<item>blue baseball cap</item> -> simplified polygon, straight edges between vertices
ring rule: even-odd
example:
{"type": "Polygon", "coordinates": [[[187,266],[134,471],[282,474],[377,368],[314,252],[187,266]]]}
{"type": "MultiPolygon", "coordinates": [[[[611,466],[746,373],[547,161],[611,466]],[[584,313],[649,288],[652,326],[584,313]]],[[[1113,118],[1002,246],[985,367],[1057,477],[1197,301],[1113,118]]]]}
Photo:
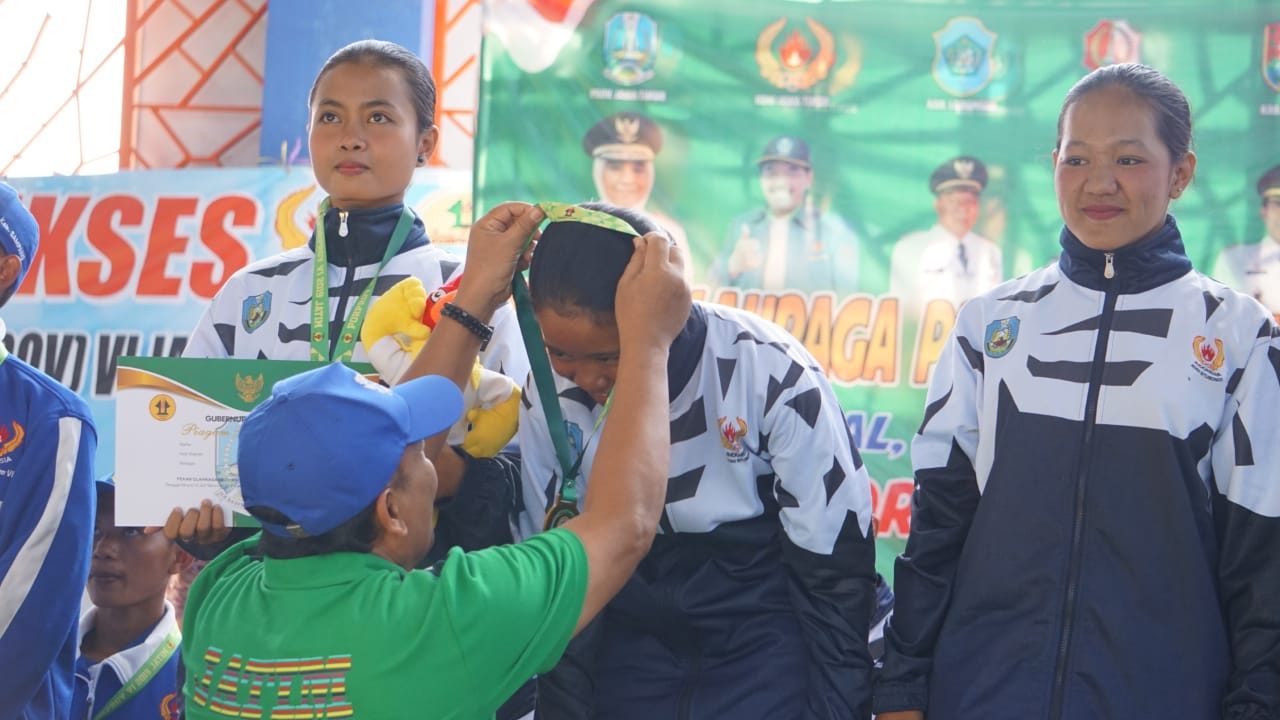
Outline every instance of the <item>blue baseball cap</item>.
{"type": "Polygon", "coordinates": [[[4,254],[17,256],[21,263],[19,273],[13,285],[5,291],[0,291],[0,305],[7,301],[21,284],[31,266],[38,247],[39,233],[37,224],[33,216],[20,200],[16,190],[8,184],[0,182],[0,249],[4,254]]]}
{"type": "Polygon", "coordinates": [[[299,537],[322,535],[349,520],[369,506],[387,486],[398,467],[406,446],[449,429],[462,415],[462,395],[456,384],[440,376],[424,376],[387,389],[338,362],[276,382],[270,397],[246,416],[238,437],[238,473],[246,508],[261,506],[285,514],[293,523],[286,526],[263,521],[264,529],[276,535],[299,537]]]}

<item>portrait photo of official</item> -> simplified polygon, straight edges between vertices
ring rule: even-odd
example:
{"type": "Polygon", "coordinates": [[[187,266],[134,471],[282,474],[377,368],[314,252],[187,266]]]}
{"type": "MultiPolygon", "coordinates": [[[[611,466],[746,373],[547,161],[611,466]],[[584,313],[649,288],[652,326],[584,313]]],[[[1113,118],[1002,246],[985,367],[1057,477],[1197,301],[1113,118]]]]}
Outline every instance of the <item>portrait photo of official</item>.
{"type": "Polygon", "coordinates": [[[708,280],[712,287],[729,287],[777,292],[787,290],[805,292],[831,291],[839,295],[851,293],[858,288],[858,236],[843,218],[820,205],[812,191],[814,177],[810,146],[804,139],[790,136],[779,136],[769,140],[756,162],[763,206],[736,217],[730,224],[708,280]]]}
{"type": "MultiPolygon", "coordinates": [[[[604,202],[645,213],[669,233],[677,245],[688,250],[687,235],[682,225],[665,213],[652,206],[650,201],[656,178],[654,163],[663,146],[663,132],[656,122],[646,115],[634,112],[619,112],[601,119],[588,130],[583,139],[583,149],[592,159],[592,174],[597,196],[604,202]]],[[[691,254],[686,252],[686,274],[692,274],[691,254]]]]}
{"type": "Polygon", "coordinates": [[[915,321],[929,300],[949,299],[957,308],[965,301],[1002,282],[1002,256],[1000,246],[973,231],[979,217],[981,195],[987,186],[988,172],[986,165],[976,157],[960,156],[945,161],[934,170],[929,179],[929,190],[934,195],[933,207],[937,220],[930,228],[905,235],[898,240],[891,254],[890,293],[900,299],[904,317],[915,321]]]}
{"type": "Polygon", "coordinates": [[[1253,296],[1280,319],[1280,165],[1276,165],[1264,173],[1257,182],[1256,188],[1260,201],[1260,214],[1264,224],[1265,234],[1258,242],[1237,244],[1225,247],[1218,254],[1212,273],[1214,278],[1235,289],[1253,296]]]}

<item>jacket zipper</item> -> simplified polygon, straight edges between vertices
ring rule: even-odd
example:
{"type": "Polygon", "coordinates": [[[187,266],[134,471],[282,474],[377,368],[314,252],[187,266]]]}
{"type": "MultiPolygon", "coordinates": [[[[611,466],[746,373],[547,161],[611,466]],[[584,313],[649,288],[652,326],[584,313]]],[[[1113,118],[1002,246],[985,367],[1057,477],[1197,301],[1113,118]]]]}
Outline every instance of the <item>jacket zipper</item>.
{"type": "MultiPolygon", "coordinates": [[[[333,318],[326,319],[330,324],[330,340],[329,355],[332,359],[336,349],[336,345],[341,334],[341,324],[345,323],[346,317],[346,308],[351,292],[357,267],[351,264],[346,269],[341,293],[334,317],[339,321],[339,327],[337,332],[333,332],[333,318]]],[[[338,236],[347,237],[349,232],[347,223],[348,212],[344,210],[339,210],[339,225],[338,236]]],[[[370,278],[370,282],[376,282],[376,278],[370,278]]]]}
{"type": "MultiPolygon", "coordinates": [[[[1066,674],[1077,604],[1081,564],[1087,479],[1090,466],[1092,440],[1096,424],[1096,415],[1102,383],[1102,376],[1117,297],[1113,287],[1104,291],[1104,303],[1090,373],[1090,382],[1087,392],[1083,434],[1077,469],[1077,478],[1067,581],[1050,707],[1051,720],[1062,720],[1066,674]]],[[[1109,252],[1105,254],[1104,278],[1109,281],[1115,278],[1114,253],[1109,252]]]]}

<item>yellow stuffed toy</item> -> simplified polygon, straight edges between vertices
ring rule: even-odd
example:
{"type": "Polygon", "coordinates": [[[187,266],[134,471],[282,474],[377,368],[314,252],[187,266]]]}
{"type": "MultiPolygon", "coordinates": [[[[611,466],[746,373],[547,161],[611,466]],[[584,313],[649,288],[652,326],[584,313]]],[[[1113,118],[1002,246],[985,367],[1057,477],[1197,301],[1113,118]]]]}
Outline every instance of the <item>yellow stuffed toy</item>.
{"type": "MultiPolygon", "coordinates": [[[[440,317],[440,310],[456,293],[459,277],[428,295],[420,280],[411,276],[394,285],[371,306],[362,327],[361,338],[371,363],[385,381],[391,384],[398,382],[423,346],[440,317]]],[[[518,385],[508,377],[482,367],[478,360],[473,367],[470,380],[464,392],[464,414],[449,432],[447,443],[460,447],[472,457],[493,457],[510,442],[517,429],[521,393],[518,385]]]]}

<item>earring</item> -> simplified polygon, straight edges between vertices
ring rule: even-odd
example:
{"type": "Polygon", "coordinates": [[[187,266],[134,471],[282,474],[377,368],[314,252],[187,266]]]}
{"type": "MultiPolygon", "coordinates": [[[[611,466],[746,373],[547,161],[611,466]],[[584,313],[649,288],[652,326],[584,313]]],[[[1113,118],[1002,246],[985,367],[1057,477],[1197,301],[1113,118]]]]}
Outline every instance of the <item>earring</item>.
{"type": "Polygon", "coordinates": [[[425,162],[425,157],[422,153],[417,156],[417,163],[421,163],[425,162]]]}

